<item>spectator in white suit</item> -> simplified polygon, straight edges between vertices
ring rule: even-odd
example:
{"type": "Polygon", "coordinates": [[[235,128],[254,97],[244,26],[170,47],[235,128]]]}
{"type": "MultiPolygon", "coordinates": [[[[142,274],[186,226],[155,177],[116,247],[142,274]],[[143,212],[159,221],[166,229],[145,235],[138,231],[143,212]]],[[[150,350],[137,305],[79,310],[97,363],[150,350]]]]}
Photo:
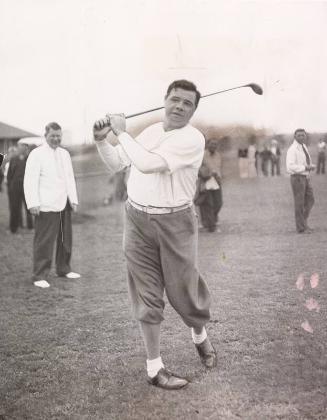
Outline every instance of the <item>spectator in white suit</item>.
{"type": "Polygon", "coordinates": [[[35,215],[35,231],[33,253],[33,274],[32,278],[35,285],[39,287],[50,287],[47,279],[51,268],[53,251],[56,239],[57,239],[56,252],[56,271],[58,276],[69,278],[80,278],[79,274],[72,271],[70,265],[72,246],[72,235],[71,210],[76,211],[78,203],[75,181],[71,159],[68,151],[61,147],[62,131],[59,123],[51,122],[45,128],[46,143],[38,147],[31,152],[27,160],[24,181],[24,189],[27,206],[31,213],[35,215]]]}

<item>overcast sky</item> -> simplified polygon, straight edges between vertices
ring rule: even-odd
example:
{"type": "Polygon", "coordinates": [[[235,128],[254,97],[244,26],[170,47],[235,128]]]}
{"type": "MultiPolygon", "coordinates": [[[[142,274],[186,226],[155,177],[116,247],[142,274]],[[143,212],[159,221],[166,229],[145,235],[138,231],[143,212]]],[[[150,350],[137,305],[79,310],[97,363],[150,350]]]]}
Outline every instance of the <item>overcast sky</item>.
{"type": "Polygon", "coordinates": [[[265,127],[276,132],[291,132],[299,126],[311,131],[327,131],[327,47],[327,1],[252,1],[182,0],[0,0],[0,120],[41,135],[46,122],[56,120],[71,133],[73,143],[90,139],[92,122],[110,112],[133,113],[162,105],[166,87],[175,78],[186,78],[195,82],[202,94],[253,82],[261,84],[264,89],[264,96],[256,96],[248,88],[203,99],[193,119],[210,124],[222,125],[244,123],[260,128],[265,127]]]}

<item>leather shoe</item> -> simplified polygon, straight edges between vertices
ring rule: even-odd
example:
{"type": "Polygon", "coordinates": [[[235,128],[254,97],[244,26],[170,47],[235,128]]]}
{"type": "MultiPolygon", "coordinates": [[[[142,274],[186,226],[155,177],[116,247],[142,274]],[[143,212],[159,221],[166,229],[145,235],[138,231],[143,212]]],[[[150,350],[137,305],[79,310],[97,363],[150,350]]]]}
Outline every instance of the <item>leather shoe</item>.
{"type": "Polygon", "coordinates": [[[307,227],[306,228],[302,230],[301,230],[296,231],[300,234],[311,234],[315,231],[311,228],[307,227]]]}
{"type": "Polygon", "coordinates": [[[189,383],[185,378],[182,378],[172,373],[166,369],[165,368],[161,368],[155,377],[152,378],[148,377],[148,383],[155,386],[165,389],[170,390],[174,390],[179,389],[185,386],[189,383]]]}
{"type": "Polygon", "coordinates": [[[200,344],[195,344],[195,346],[197,350],[201,360],[202,364],[207,368],[212,368],[216,366],[217,364],[217,358],[216,351],[212,345],[208,337],[200,344]]]}
{"type": "Polygon", "coordinates": [[[308,227],[304,230],[303,234],[304,233],[306,234],[310,234],[314,232],[312,228],[308,227]]]}

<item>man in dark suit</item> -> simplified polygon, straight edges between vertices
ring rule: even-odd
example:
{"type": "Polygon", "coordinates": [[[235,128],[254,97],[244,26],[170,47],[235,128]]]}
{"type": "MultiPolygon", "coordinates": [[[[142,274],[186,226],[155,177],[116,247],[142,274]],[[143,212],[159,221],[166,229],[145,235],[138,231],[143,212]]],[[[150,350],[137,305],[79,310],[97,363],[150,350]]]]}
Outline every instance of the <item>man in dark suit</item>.
{"type": "Polygon", "coordinates": [[[17,155],[13,157],[10,161],[7,177],[7,183],[9,203],[10,217],[9,225],[11,233],[16,233],[20,225],[22,225],[22,209],[24,204],[26,212],[27,229],[33,229],[33,217],[27,209],[25,200],[23,187],[25,168],[29,150],[28,145],[22,143],[18,144],[17,155]]]}

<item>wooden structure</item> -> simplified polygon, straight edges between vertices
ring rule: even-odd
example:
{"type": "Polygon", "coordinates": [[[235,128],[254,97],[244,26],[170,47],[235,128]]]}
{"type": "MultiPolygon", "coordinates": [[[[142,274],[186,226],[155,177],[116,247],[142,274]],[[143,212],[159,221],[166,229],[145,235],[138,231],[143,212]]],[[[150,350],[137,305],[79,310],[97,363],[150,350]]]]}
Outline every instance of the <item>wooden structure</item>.
{"type": "Polygon", "coordinates": [[[16,145],[17,141],[22,138],[27,137],[37,137],[37,134],[32,133],[1,122],[0,123],[0,153],[7,153],[8,150],[10,146],[16,145]]]}

